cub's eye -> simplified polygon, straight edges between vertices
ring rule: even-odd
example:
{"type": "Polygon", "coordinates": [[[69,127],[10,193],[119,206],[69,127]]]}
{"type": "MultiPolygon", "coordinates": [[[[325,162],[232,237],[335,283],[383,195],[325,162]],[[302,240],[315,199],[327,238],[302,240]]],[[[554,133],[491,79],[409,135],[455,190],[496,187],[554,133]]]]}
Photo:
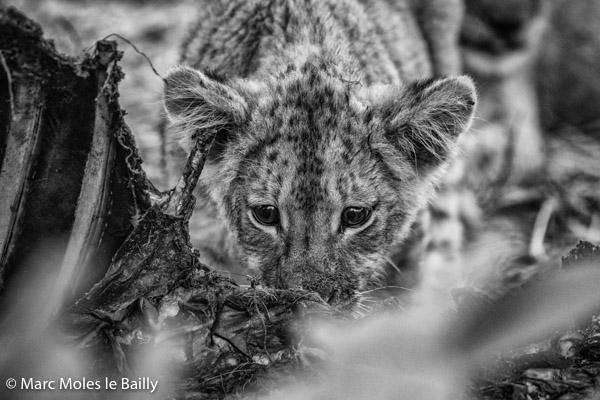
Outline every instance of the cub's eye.
{"type": "Polygon", "coordinates": [[[371,210],[367,208],[361,207],[349,207],[343,210],[341,219],[344,227],[357,227],[366,223],[370,216],[371,210]]]}
{"type": "Polygon", "coordinates": [[[252,207],[252,213],[255,219],[260,223],[264,225],[270,226],[275,225],[279,223],[279,213],[278,209],[274,206],[270,205],[261,205],[252,207]]]}

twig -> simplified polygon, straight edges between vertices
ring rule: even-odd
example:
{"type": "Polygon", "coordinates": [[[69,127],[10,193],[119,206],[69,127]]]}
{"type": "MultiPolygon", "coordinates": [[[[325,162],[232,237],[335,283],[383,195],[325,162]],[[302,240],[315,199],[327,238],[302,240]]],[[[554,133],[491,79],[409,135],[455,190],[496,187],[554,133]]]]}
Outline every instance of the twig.
{"type": "Polygon", "coordinates": [[[169,200],[162,210],[166,213],[175,216],[183,217],[189,207],[193,197],[192,193],[195,188],[207,157],[208,151],[216,136],[217,130],[205,131],[200,134],[194,135],[196,138],[194,146],[190,154],[182,175],[170,196],[169,200]]]}
{"type": "Polygon", "coordinates": [[[116,33],[112,33],[108,35],[102,40],[106,40],[112,36],[118,37],[119,38],[131,46],[134,50],[135,51],[146,59],[155,75],[164,80],[164,78],[158,73],[149,57],[143,52],[138,49],[131,41],[120,35],[116,33]]]}
{"type": "MultiPolygon", "coordinates": [[[[490,192],[486,199],[491,199],[491,206],[497,209],[499,206],[499,200],[502,199],[502,192],[506,187],[510,180],[514,171],[515,149],[517,138],[516,128],[517,124],[514,120],[517,120],[519,115],[517,114],[514,119],[507,128],[508,138],[507,142],[503,151],[502,157],[503,167],[499,173],[492,180],[490,187],[490,192]]],[[[520,120],[524,120],[523,116],[520,120]]]]}
{"type": "Polygon", "coordinates": [[[558,205],[558,201],[553,196],[544,201],[537,215],[534,226],[530,243],[529,254],[532,257],[537,260],[541,258],[545,255],[544,241],[550,219],[558,205]]]}

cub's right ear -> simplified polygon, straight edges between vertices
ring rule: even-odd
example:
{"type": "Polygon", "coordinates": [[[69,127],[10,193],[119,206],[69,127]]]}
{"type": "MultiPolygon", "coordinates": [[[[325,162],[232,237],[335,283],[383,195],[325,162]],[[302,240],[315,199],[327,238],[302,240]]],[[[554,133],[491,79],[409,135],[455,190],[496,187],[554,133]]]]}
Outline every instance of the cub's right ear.
{"type": "MultiPolygon", "coordinates": [[[[212,129],[218,129],[216,142],[222,145],[227,140],[231,131],[240,126],[248,119],[249,112],[247,103],[237,90],[230,86],[220,77],[209,75],[188,67],[180,66],[175,69],[165,78],[164,99],[164,105],[168,116],[176,131],[180,136],[180,143],[189,150],[191,148],[193,135],[199,130],[212,129]]],[[[211,151],[214,157],[214,147],[211,151]]]]}

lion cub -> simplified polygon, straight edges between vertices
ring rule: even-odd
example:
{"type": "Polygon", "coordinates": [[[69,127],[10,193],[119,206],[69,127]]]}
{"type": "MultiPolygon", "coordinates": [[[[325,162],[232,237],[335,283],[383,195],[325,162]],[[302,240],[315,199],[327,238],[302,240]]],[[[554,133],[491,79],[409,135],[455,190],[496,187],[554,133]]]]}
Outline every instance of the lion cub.
{"type": "MultiPolygon", "coordinates": [[[[380,284],[388,254],[406,238],[419,210],[427,204],[446,165],[454,158],[457,139],[471,124],[476,100],[474,86],[468,77],[432,78],[435,73],[456,71],[454,40],[459,21],[452,7],[429,10],[427,4],[452,6],[456,0],[412,2],[308,0],[230,1],[209,5],[185,45],[183,63],[190,65],[176,68],[165,80],[165,106],[170,120],[188,146],[195,135],[214,129],[218,132],[202,177],[210,206],[216,208],[220,217],[204,222],[205,232],[197,232],[200,251],[218,268],[239,264],[258,273],[263,284],[276,288],[301,288],[319,293],[323,300],[339,308],[352,308],[363,290],[380,284]],[[450,60],[442,65],[431,60],[450,60]]],[[[205,216],[213,214],[210,208],[203,211],[205,216]]]]}

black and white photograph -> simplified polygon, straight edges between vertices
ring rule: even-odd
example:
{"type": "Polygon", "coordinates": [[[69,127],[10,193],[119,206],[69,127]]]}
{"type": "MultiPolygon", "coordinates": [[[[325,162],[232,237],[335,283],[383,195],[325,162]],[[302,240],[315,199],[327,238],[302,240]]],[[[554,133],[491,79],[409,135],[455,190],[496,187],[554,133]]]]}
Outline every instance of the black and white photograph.
{"type": "Polygon", "coordinates": [[[0,0],[0,400],[81,400],[600,400],[600,1],[587,0],[0,0]]]}

